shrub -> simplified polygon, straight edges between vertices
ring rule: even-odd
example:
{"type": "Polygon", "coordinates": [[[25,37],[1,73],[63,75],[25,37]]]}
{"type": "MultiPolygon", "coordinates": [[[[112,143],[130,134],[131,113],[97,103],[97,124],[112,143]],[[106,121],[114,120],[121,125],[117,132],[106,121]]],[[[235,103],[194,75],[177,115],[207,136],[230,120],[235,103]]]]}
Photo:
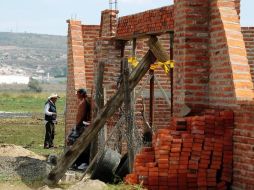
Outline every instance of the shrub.
{"type": "Polygon", "coordinates": [[[38,93],[42,91],[42,87],[39,85],[39,81],[35,79],[34,80],[31,76],[29,79],[28,87],[31,91],[38,92],[38,93]]]}

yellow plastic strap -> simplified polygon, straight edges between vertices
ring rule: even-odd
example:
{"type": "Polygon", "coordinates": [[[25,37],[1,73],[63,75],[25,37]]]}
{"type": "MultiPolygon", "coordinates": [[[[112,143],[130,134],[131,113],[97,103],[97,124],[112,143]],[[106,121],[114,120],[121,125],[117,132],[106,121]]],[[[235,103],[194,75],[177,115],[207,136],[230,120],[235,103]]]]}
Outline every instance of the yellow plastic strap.
{"type": "Polygon", "coordinates": [[[164,62],[156,62],[156,63],[151,65],[150,68],[150,69],[154,70],[159,66],[160,66],[164,69],[165,73],[167,73],[168,74],[170,70],[170,68],[174,68],[174,62],[172,61],[168,61],[164,62]]]}
{"type": "Polygon", "coordinates": [[[139,63],[135,57],[131,57],[129,58],[128,59],[128,63],[132,64],[133,67],[136,67],[138,64],[139,63]]]}
{"type": "Polygon", "coordinates": [[[155,70],[158,66],[157,64],[151,64],[150,67],[151,70],[155,70]]]}

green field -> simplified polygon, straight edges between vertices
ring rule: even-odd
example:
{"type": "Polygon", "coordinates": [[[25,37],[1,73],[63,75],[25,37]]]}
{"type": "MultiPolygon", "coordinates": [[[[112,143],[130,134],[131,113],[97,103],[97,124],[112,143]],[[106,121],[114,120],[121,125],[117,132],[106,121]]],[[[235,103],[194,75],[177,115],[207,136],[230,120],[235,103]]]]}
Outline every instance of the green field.
{"type": "MultiPolygon", "coordinates": [[[[42,113],[43,111],[44,105],[49,95],[49,93],[42,93],[22,92],[17,92],[13,93],[9,92],[0,92],[0,111],[13,112],[19,112],[38,113],[42,113]]],[[[61,93],[59,94],[61,98],[57,101],[57,108],[59,114],[63,113],[65,102],[65,93],[61,93]]]]}
{"type": "Polygon", "coordinates": [[[43,110],[45,102],[49,94],[47,93],[16,92],[15,93],[7,92],[0,92],[0,111],[9,112],[25,112],[33,114],[31,117],[21,118],[9,117],[11,118],[0,118],[0,143],[5,143],[19,145],[41,155],[46,155],[52,153],[57,153],[59,154],[63,152],[64,140],[64,131],[65,133],[64,118],[63,112],[65,105],[65,94],[63,93],[59,94],[61,98],[56,102],[58,113],[58,123],[56,126],[56,134],[54,142],[59,147],[56,149],[44,149],[43,146],[45,131],[45,127],[43,110]]]}

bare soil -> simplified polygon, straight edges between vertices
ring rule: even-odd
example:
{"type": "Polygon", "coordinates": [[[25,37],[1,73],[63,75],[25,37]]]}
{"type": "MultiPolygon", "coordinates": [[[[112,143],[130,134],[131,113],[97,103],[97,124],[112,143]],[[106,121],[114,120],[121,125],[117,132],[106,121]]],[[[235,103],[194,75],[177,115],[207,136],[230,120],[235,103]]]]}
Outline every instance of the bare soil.
{"type": "Polygon", "coordinates": [[[0,144],[0,190],[35,190],[33,189],[42,190],[64,190],[62,189],[71,190],[102,190],[107,188],[106,184],[100,181],[96,180],[91,180],[87,179],[82,181],[71,184],[66,185],[55,188],[51,188],[43,184],[43,180],[52,168],[52,166],[46,162],[47,158],[36,154],[20,146],[5,144],[0,144]]]}

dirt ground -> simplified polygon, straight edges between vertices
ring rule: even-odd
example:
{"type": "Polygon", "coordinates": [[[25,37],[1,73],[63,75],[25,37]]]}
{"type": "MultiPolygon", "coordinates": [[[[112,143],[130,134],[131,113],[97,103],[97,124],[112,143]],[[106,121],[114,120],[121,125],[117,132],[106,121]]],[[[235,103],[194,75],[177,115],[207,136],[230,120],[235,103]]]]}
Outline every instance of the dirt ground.
{"type": "Polygon", "coordinates": [[[43,183],[43,180],[52,168],[53,166],[47,163],[46,158],[42,156],[36,154],[20,146],[4,144],[0,144],[0,190],[35,190],[33,189],[42,190],[60,190],[64,189],[69,190],[102,190],[107,188],[106,184],[100,181],[96,180],[87,180],[66,185],[60,185],[60,187],[54,188],[50,188],[43,183]]]}

